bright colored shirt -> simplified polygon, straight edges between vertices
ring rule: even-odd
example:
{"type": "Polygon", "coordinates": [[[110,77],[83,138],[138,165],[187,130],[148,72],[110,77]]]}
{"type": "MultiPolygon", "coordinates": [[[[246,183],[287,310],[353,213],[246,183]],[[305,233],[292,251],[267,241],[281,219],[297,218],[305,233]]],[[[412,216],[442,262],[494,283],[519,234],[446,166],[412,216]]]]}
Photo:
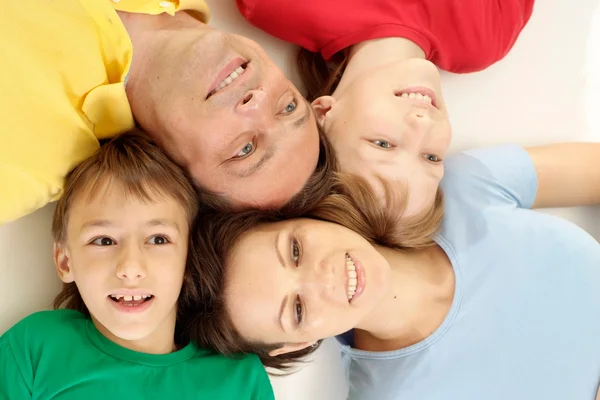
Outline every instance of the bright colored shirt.
{"type": "Polygon", "coordinates": [[[384,352],[361,351],[352,348],[352,331],[339,338],[351,388],[350,399],[405,400],[533,400],[594,400],[600,381],[600,244],[586,232],[568,221],[543,213],[530,210],[537,192],[537,176],[531,159],[522,148],[511,145],[465,152],[445,159],[446,173],[442,184],[445,192],[445,220],[437,242],[450,257],[457,281],[450,311],[440,327],[426,339],[407,348],[384,352]]]}
{"type": "Polygon", "coordinates": [[[402,37],[413,41],[423,49],[427,58],[442,69],[453,72],[470,72],[484,69],[505,56],[512,47],[521,31],[529,19],[533,8],[533,0],[320,0],[237,0],[239,10],[250,23],[272,35],[286,41],[292,42],[313,52],[320,52],[327,61],[336,53],[362,41],[388,37],[402,37]]]}
{"type": "Polygon", "coordinates": [[[123,348],[104,337],[95,327],[90,319],[77,311],[69,310],[39,312],[27,317],[0,337],[0,400],[49,399],[81,400],[132,399],[198,399],[273,400],[274,396],[268,377],[258,357],[250,355],[230,358],[200,349],[191,344],[173,353],[161,355],[140,353],[123,348]]]}
{"type": "Polygon", "coordinates": [[[31,212],[61,197],[64,176],[80,162],[92,155],[99,146],[98,140],[116,135],[133,127],[134,120],[126,95],[124,82],[129,70],[132,57],[132,44],[116,10],[151,14],[174,13],[179,10],[186,10],[202,21],[208,21],[209,12],[204,0],[161,1],[157,0],[55,0],[51,1],[20,0],[3,2],[0,17],[1,54],[0,73],[0,224],[13,220],[31,212]]]}

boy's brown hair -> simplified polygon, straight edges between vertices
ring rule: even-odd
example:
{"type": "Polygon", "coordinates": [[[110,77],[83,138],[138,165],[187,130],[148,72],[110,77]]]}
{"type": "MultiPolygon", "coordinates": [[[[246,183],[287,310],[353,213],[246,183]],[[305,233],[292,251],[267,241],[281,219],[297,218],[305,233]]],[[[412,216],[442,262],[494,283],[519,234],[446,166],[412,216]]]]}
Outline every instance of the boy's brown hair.
{"type": "MultiPolygon", "coordinates": [[[[176,200],[186,211],[190,228],[198,211],[197,194],[187,174],[173,162],[166,155],[150,138],[140,131],[136,130],[118,136],[101,146],[94,155],[77,166],[66,178],[63,194],[57,204],[52,223],[52,234],[56,245],[62,246],[66,245],[69,214],[75,200],[81,196],[93,197],[100,189],[121,190],[125,194],[150,202],[162,196],[169,196],[176,200]]],[[[75,283],[65,283],[61,292],[54,300],[54,309],[62,306],[79,311],[89,316],[89,312],[83,301],[75,283]]],[[[196,289],[186,270],[186,276],[179,300],[187,300],[196,295],[196,289]]]]}
{"type": "Polygon", "coordinates": [[[430,208],[413,217],[403,217],[407,204],[407,188],[382,182],[385,192],[386,207],[381,207],[381,201],[373,192],[370,185],[362,177],[346,174],[336,174],[329,182],[329,194],[312,208],[295,215],[261,211],[250,211],[234,214],[212,214],[198,218],[192,231],[188,263],[194,279],[198,281],[199,296],[187,312],[193,318],[186,328],[188,335],[201,346],[211,348],[223,354],[250,353],[257,354],[265,366],[281,370],[285,370],[317,349],[320,342],[315,346],[291,353],[271,357],[270,352],[281,347],[283,343],[259,343],[247,341],[236,329],[226,307],[227,285],[227,264],[241,236],[246,232],[262,224],[276,222],[291,217],[307,217],[337,223],[358,233],[373,244],[409,251],[433,245],[433,237],[441,223],[443,215],[443,202],[442,191],[438,190],[434,203],[430,208]]]}

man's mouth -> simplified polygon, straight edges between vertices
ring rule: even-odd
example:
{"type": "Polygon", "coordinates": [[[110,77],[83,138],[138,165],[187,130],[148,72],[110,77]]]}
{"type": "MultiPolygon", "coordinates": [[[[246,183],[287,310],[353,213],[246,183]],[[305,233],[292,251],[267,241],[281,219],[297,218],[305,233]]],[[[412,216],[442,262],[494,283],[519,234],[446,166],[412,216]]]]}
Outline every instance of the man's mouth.
{"type": "Polygon", "coordinates": [[[218,92],[231,84],[242,75],[244,74],[248,65],[248,62],[246,62],[241,65],[237,67],[228,75],[212,90],[208,93],[207,99],[218,92]]]}

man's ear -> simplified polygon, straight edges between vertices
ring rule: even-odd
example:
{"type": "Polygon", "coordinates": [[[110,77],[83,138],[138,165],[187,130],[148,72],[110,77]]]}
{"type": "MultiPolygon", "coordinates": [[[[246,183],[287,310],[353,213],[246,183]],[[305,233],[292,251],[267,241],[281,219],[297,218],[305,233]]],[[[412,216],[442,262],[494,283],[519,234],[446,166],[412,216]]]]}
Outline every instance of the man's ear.
{"type": "Polygon", "coordinates": [[[70,283],[74,281],[73,271],[71,267],[70,256],[69,252],[64,245],[59,244],[55,242],[54,245],[54,252],[53,250],[55,264],[59,278],[65,283],[70,283]]]}
{"type": "Polygon", "coordinates": [[[336,101],[332,96],[321,96],[314,100],[311,104],[316,113],[318,122],[321,126],[325,126],[326,119],[328,114],[331,110],[334,105],[335,105],[336,101]]]}
{"type": "Polygon", "coordinates": [[[274,350],[271,350],[269,353],[270,356],[273,357],[302,350],[304,349],[315,345],[315,343],[311,342],[301,342],[303,343],[287,344],[286,344],[279,348],[274,350]]]}

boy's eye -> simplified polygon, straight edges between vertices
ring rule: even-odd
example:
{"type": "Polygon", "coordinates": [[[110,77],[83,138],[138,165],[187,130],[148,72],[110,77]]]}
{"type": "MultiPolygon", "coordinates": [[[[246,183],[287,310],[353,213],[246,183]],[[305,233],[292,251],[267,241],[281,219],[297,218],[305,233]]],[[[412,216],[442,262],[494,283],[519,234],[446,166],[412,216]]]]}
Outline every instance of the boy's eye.
{"type": "Polygon", "coordinates": [[[299,296],[297,296],[295,301],[294,304],[294,314],[297,324],[300,325],[302,324],[304,316],[303,315],[303,308],[301,300],[299,296]]]}
{"type": "Polygon", "coordinates": [[[147,242],[148,244],[157,245],[163,245],[169,243],[169,241],[165,236],[158,235],[150,237],[147,242]]]}
{"type": "Polygon", "coordinates": [[[100,246],[108,246],[115,245],[116,243],[114,240],[108,237],[100,237],[95,239],[90,243],[92,244],[100,246]]]}
{"type": "Polygon", "coordinates": [[[392,148],[393,147],[388,141],[382,140],[375,140],[371,142],[379,147],[386,149],[392,148]]]}
{"type": "Polygon", "coordinates": [[[423,157],[428,161],[434,163],[438,163],[438,162],[442,161],[437,155],[431,154],[424,154],[423,157]]]}

